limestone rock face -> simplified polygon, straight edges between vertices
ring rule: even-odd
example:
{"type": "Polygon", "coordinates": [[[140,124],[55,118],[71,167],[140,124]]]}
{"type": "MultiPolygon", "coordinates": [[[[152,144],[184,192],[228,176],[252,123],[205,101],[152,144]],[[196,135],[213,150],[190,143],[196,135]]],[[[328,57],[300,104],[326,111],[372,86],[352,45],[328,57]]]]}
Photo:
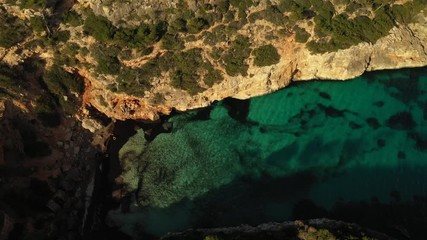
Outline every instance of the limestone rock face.
{"type": "Polygon", "coordinates": [[[325,79],[340,80],[350,79],[359,76],[366,71],[424,66],[427,62],[427,52],[425,48],[427,44],[427,24],[418,23],[406,27],[394,28],[389,35],[381,39],[374,45],[363,43],[345,50],[341,50],[335,53],[330,53],[319,55],[313,55],[308,52],[301,51],[297,59],[298,69],[298,73],[293,80],[325,79]]]}
{"type": "Polygon", "coordinates": [[[247,77],[226,77],[224,81],[194,96],[190,96],[187,92],[177,90],[170,86],[164,78],[154,85],[153,92],[161,92],[164,98],[161,104],[153,104],[153,94],[147,92],[145,97],[141,98],[119,94],[113,94],[105,90],[95,78],[90,81],[100,86],[92,88],[88,94],[90,104],[110,117],[122,120],[131,119],[158,120],[160,114],[169,114],[173,109],[184,111],[208,106],[213,102],[229,97],[244,99],[270,93],[285,87],[293,81],[298,81],[315,79],[342,80],[354,78],[361,75],[366,71],[412,67],[418,67],[427,65],[427,26],[425,18],[422,22],[405,26],[393,28],[388,36],[382,38],[375,44],[362,43],[347,49],[325,54],[313,54],[305,48],[304,44],[296,43],[290,38],[276,45],[281,56],[280,62],[272,66],[262,67],[250,66],[247,77]],[[99,95],[103,97],[110,105],[102,105],[99,95]]]}

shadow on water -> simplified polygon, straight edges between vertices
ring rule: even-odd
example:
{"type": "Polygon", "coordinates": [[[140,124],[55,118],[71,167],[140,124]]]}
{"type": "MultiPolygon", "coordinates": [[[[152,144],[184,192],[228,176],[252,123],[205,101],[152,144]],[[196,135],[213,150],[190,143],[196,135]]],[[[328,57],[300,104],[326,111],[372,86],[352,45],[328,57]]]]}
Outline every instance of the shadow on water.
{"type": "Polygon", "coordinates": [[[335,170],[341,173],[329,178],[318,177],[318,170],[312,170],[278,178],[273,178],[267,175],[257,178],[249,177],[242,177],[227,185],[210,191],[202,196],[192,200],[184,200],[167,208],[146,208],[143,213],[151,218],[142,220],[138,222],[148,222],[151,227],[142,225],[139,231],[150,233],[151,237],[163,235],[170,231],[179,231],[191,228],[227,227],[245,224],[253,226],[268,222],[279,222],[302,219],[327,218],[355,223],[382,232],[398,239],[425,239],[424,227],[427,226],[427,180],[421,176],[427,167],[403,167],[399,169],[387,168],[368,168],[359,167],[343,171],[335,170]],[[331,206],[324,206],[325,201],[331,206]]]}
{"type": "Polygon", "coordinates": [[[166,120],[162,120],[154,123],[148,123],[132,121],[117,121],[114,126],[113,133],[113,137],[109,140],[106,155],[104,156],[99,156],[100,166],[95,177],[95,187],[92,199],[91,198],[92,203],[89,211],[94,212],[93,218],[88,220],[90,222],[84,230],[84,239],[121,239],[125,240],[131,238],[118,230],[117,228],[108,226],[105,220],[109,210],[121,207],[126,210],[130,204],[130,197],[124,197],[120,203],[112,197],[112,191],[120,187],[116,186],[115,179],[122,173],[122,169],[119,158],[119,151],[128,140],[132,136],[136,134],[138,128],[146,129],[149,134],[146,135],[147,140],[152,140],[160,133],[170,131],[169,125],[165,124],[166,120]]]}
{"type": "Polygon", "coordinates": [[[412,101],[416,101],[420,95],[425,94],[425,90],[420,87],[420,77],[427,76],[427,68],[423,67],[419,68],[410,68],[395,70],[386,70],[380,71],[368,72],[363,75],[363,78],[367,79],[371,83],[380,83],[389,88],[390,94],[395,98],[403,102],[404,103],[408,103],[412,101]]]}
{"type": "Polygon", "coordinates": [[[238,224],[247,224],[254,225],[274,220],[279,221],[282,219],[272,219],[270,207],[275,206],[279,207],[274,214],[279,216],[287,213],[280,207],[281,203],[288,203],[297,200],[298,198],[306,195],[311,186],[316,180],[314,173],[308,171],[281,178],[273,178],[266,175],[256,179],[255,178],[243,177],[230,184],[209,192],[203,196],[193,201],[195,207],[193,213],[193,226],[197,228],[232,226],[238,224]]]}
{"type": "Polygon", "coordinates": [[[250,99],[243,100],[232,98],[227,98],[222,101],[228,110],[229,116],[238,121],[244,123],[247,121],[247,117],[249,113],[250,107],[250,99]]]}

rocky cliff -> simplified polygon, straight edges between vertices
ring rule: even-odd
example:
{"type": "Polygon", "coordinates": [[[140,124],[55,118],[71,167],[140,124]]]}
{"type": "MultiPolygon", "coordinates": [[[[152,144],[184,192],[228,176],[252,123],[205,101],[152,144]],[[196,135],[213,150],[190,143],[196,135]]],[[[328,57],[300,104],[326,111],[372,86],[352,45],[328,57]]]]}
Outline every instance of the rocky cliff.
{"type": "MultiPolygon", "coordinates": [[[[255,65],[253,57],[248,57],[249,66],[247,75],[229,76],[224,69],[220,69],[224,75],[224,79],[221,83],[213,85],[202,92],[192,95],[182,90],[178,90],[170,85],[170,80],[167,76],[153,84],[153,88],[142,97],[136,97],[123,94],[116,94],[106,91],[98,79],[91,79],[92,87],[87,93],[89,103],[110,117],[118,119],[140,119],[157,120],[160,114],[169,114],[172,109],[183,111],[207,106],[215,101],[230,97],[241,99],[245,99],[269,93],[288,86],[292,81],[296,81],[316,79],[335,80],[345,80],[359,76],[366,71],[423,66],[427,64],[427,25],[426,12],[422,12],[417,15],[415,22],[407,25],[403,24],[394,26],[388,34],[374,43],[363,42],[350,47],[333,52],[323,53],[314,53],[307,48],[306,44],[297,42],[293,33],[284,37],[271,38],[267,35],[280,29],[267,21],[258,21],[246,24],[238,32],[249,37],[256,47],[270,42],[276,47],[281,59],[273,65],[260,67],[255,65]],[[108,104],[102,103],[99,96],[103,96],[108,104]],[[159,95],[163,96],[160,101],[154,101],[159,95]]],[[[106,16],[113,21],[117,21],[118,16],[130,16],[122,11],[125,7],[109,9],[101,8],[99,1],[92,1],[89,5],[98,13],[106,16]]],[[[208,49],[212,47],[198,41],[189,43],[187,48],[194,47],[208,49]]],[[[259,10],[262,6],[247,10],[247,15],[259,10]]],[[[315,31],[308,26],[307,31],[315,31]]],[[[137,3],[144,5],[144,1],[137,3]]],[[[298,23],[302,26],[306,23],[298,23]]]]}
{"type": "MultiPolygon", "coordinates": [[[[294,42],[292,38],[285,39],[277,44],[281,57],[280,62],[272,66],[262,67],[251,66],[248,71],[250,76],[226,77],[223,82],[210,88],[203,92],[193,96],[182,91],[177,91],[164,82],[160,82],[154,86],[153,93],[158,92],[164,93],[164,100],[160,103],[153,104],[154,94],[149,93],[141,98],[108,92],[101,86],[95,87],[88,91],[89,103],[110,117],[121,120],[130,119],[136,119],[155,120],[159,118],[159,114],[169,114],[173,109],[184,111],[208,106],[213,102],[229,97],[245,99],[273,92],[287,86],[293,81],[298,81],[319,79],[324,80],[348,80],[359,76],[368,71],[414,67],[427,66],[427,20],[422,16],[422,23],[414,24],[393,28],[388,36],[384,37],[374,44],[362,43],[347,49],[331,53],[313,54],[302,44],[294,42]],[[106,106],[102,105],[99,96],[103,96],[110,104],[106,106]]],[[[90,82],[96,84],[98,80],[94,79],[90,82]]]]}
{"type": "MultiPolygon", "coordinates": [[[[0,45],[1,61],[12,66],[16,65],[35,55],[44,60],[47,73],[53,66],[84,79],[86,88],[83,94],[83,106],[87,108],[93,107],[113,119],[157,120],[163,114],[168,114],[173,110],[183,111],[204,107],[216,101],[229,97],[244,99],[269,93],[288,86],[291,82],[311,79],[344,80],[359,76],[366,71],[421,66],[427,65],[427,17],[425,0],[356,3],[351,1],[322,1],[260,0],[230,1],[226,0],[132,1],[125,2],[92,0],[79,0],[75,5],[62,3],[46,8],[34,7],[28,10],[22,2],[20,7],[7,3],[1,4],[11,19],[30,20],[33,33],[26,36],[23,41],[0,45]]],[[[66,89],[65,93],[57,90],[58,99],[69,99],[79,95],[74,91],[66,89]]]]}

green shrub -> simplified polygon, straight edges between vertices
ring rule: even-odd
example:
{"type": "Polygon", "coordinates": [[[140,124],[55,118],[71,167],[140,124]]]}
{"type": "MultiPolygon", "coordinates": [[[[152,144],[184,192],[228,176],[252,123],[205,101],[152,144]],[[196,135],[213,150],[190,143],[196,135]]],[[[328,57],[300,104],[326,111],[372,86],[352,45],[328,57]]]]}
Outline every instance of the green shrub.
{"type": "Polygon", "coordinates": [[[66,30],[61,30],[63,31],[56,31],[52,34],[52,38],[56,41],[62,42],[66,42],[70,39],[71,33],[70,35],[70,31],[66,30]]]}
{"type": "Polygon", "coordinates": [[[236,12],[231,10],[227,12],[224,16],[224,20],[225,22],[229,22],[234,21],[236,12]]]}
{"type": "Polygon", "coordinates": [[[210,55],[214,60],[218,61],[220,60],[223,53],[224,53],[224,49],[215,47],[212,49],[212,53],[211,51],[210,55]]]}
{"type": "Polygon", "coordinates": [[[50,92],[57,96],[71,95],[69,94],[73,92],[79,94],[84,90],[84,85],[82,81],[71,74],[67,72],[60,67],[55,64],[52,68],[43,75],[43,80],[50,92]]]}
{"type": "Polygon", "coordinates": [[[184,43],[181,39],[181,37],[176,34],[172,35],[173,34],[166,34],[163,38],[161,42],[161,46],[163,49],[172,50],[181,50],[185,48],[184,43]]]}
{"type": "Polygon", "coordinates": [[[215,6],[217,11],[224,14],[228,12],[230,5],[230,1],[228,0],[220,0],[216,2],[216,6],[215,6]]]}
{"type": "Polygon", "coordinates": [[[20,6],[21,8],[38,9],[45,8],[47,3],[47,0],[20,0],[20,6]]]}
{"type": "Polygon", "coordinates": [[[124,47],[144,48],[160,40],[166,33],[168,28],[168,24],[162,21],[154,24],[147,24],[143,23],[138,27],[133,29],[127,28],[123,28],[115,29],[113,35],[114,35],[113,40],[114,43],[124,47]]]}
{"type": "Polygon", "coordinates": [[[85,31],[95,38],[95,39],[99,41],[106,42],[112,39],[115,31],[114,27],[108,19],[102,16],[98,16],[92,13],[89,13],[87,17],[84,24],[84,31],[85,31]]]}
{"type": "Polygon", "coordinates": [[[295,41],[300,43],[304,43],[307,42],[310,37],[310,34],[304,29],[296,26],[294,27],[295,35],[295,41]]]}
{"type": "Polygon", "coordinates": [[[395,20],[396,21],[402,24],[407,24],[412,23],[415,17],[421,10],[426,9],[427,1],[425,0],[413,0],[415,1],[405,3],[405,4],[401,5],[397,4],[393,5],[391,9],[390,8],[391,14],[395,20]]]}
{"type": "Polygon", "coordinates": [[[232,76],[236,76],[240,74],[240,75],[245,76],[247,75],[247,71],[249,67],[246,62],[246,59],[250,56],[251,52],[250,43],[248,38],[241,35],[238,35],[234,41],[231,46],[223,56],[225,68],[228,75],[232,76]]]}
{"type": "Polygon", "coordinates": [[[274,5],[270,5],[272,6],[269,6],[264,10],[257,12],[253,13],[249,16],[249,20],[250,22],[254,22],[257,20],[261,20],[263,19],[272,23],[276,25],[282,25],[288,21],[288,18],[279,10],[278,6],[274,5]]]}
{"type": "Polygon", "coordinates": [[[350,2],[347,6],[345,10],[346,12],[351,14],[355,12],[359,9],[363,8],[363,5],[359,3],[354,1],[355,2],[350,2]]]}
{"type": "Polygon", "coordinates": [[[88,48],[86,47],[84,47],[79,50],[79,54],[83,56],[87,56],[90,52],[88,48]]]}
{"type": "Polygon", "coordinates": [[[423,0],[417,0],[408,2],[402,5],[397,4],[391,5],[389,1],[381,0],[349,2],[346,9],[347,12],[352,13],[361,8],[371,9],[375,9],[375,15],[374,20],[365,16],[358,16],[350,20],[345,12],[334,17],[334,12],[333,7],[328,4],[319,4],[318,1],[312,1],[313,8],[317,14],[314,19],[316,24],[315,33],[320,40],[314,42],[312,41],[308,43],[308,47],[312,52],[319,53],[334,51],[347,48],[359,43],[364,42],[374,43],[379,39],[389,34],[390,29],[396,25],[396,23],[405,24],[412,22],[414,18],[421,10],[426,8],[427,1],[423,0]]]}
{"type": "Polygon", "coordinates": [[[54,56],[55,64],[60,66],[64,65],[71,66],[75,66],[78,62],[76,58],[75,57],[78,53],[80,49],[79,45],[75,43],[71,42],[67,42],[62,48],[58,50],[58,49],[54,52],[54,56]]]}
{"type": "Polygon", "coordinates": [[[176,88],[181,89],[186,91],[192,95],[196,94],[204,90],[200,87],[197,82],[198,79],[197,74],[189,72],[184,72],[180,70],[176,70],[178,71],[173,72],[171,79],[172,79],[172,86],[176,88]]]}
{"type": "Polygon", "coordinates": [[[174,33],[177,32],[187,32],[187,21],[185,19],[181,18],[176,18],[169,27],[170,27],[170,31],[168,31],[174,33]]]}
{"type": "Polygon", "coordinates": [[[137,68],[131,68],[125,67],[121,69],[119,74],[117,78],[118,82],[116,91],[123,92],[127,94],[139,97],[143,97],[145,91],[149,90],[151,86],[150,81],[153,76],[148,76],[148,71],[147,67],[137,68]]]}
{"type": "Polygon", "coordinates": [[[186,25],[186,29],[187,29],[189,33],[195,34],[200,32],[202,30],[209,26],[209,24],[207,20],[202,18],[193,18],[189,20],[188,20],[186,25]]]}
{"type": "Polygon", "coordinates": [[[220,25],[210,30],[212,31],[207,31],[204,35],[204,43],[210,45],[214,45],[218,43],[227,41],[228,36],[226,31],[226,27],[224,25],[220,25]]]}
{"type": "Polygon", "coordinates": [[[223,18],[223,14],[217,11],[210,11],[208,12],[203,12],[199,13],[201,18],[206,20],[207,21],[207,25],[210,26],[215,25],[213,24],[221,22],[223,18]]]}
{"type": "Polygon", "coordinates": [[[198,81],[201,77],[197,71],[202,65],[203,60],[201,54],[201,49],[195,48],[187,51],[183,52],[176,53],[173,57],[173,65],[172,72],[173,70],[172,79],[172,85],[176,88],[184,90],[193,95],[204,90],[199,86],[198,81]]]}
{"type": "Polygon", "coordinates": [[[96,70],[98,73],[115,75],[119,74],[121,66],[121,64],[118,58],[117,57],[119,53],[119,49],[115,47],[112,46],[108,47],[106,45],[100,44],[95,44],[90,47],[90,49],[91,55],[94,57],[97,62],[97,65],[96,70]]]}
{"type": "Polygon", "coordinates": [[[277,51],[277,50],[273,45],[269,44],[270,45],[265,45],[258,48],[253,51],[253,55],[255,56],[254,63],[257,66],[271,66],[269,65],[277,64],[280,60],[280,56],[277,51]]]}
{"type": "Polygon", "coordinates": [[[215,84],[222,82],[224,79],[223,75],[222,74],[219,70],[215,69],[210,65],[211,67],[208,68],[207,71],[206,75],[204,77],[204,83],[210,87],[211,87],[215,84]]]}
{"type": "Polygon", "coordinates": [[[133,38],[136,33],[136,29],[122,28],[121,29],[117,29],[114,33],[113,40],[113,42],[119,45],[130,45],[130,44],[133,40],[133,38]]]}
{"type": "Polygon", "coordinates": [[[9,48],[18,43],[22,41],[30,32],[28,28],[22,20],[16,17],[12,16],[4,10],[0,9],[0,47],[9,48]]]}
{"type": "Polygon", "coordinates": [[[310,42],[308,45],[309,49],[314,52],[320,52],[334,51],[347,48],[362,42],[366,42],[375,43],[380,38],[388,34],[390,30],[394,25],[393,19],[390,17],[391,15],[387,6],[376,9],[374,20],[364,16],[359,16],[350,20],[346,14],[340,14],[333,17],[328,13],[321,15],[316,15],[315,20],[316,26],[315,31],[318,36],[325,37],[331,37],[331,40],[327,41],[322,40],[315,42],[310,42]]]}
{"type": "Polygon", "coordinates": [[[152,104],[157,105],[163,104],[165,100],[164,96],[159,93],[155,93],[155,94],[152,100],[152,104]]]}
{"type": "Polygon", "coordinates": [[[139,47],[146,46],[147,44],[151,44],[160,40],[166,33],[168,28],[168,24],[165,22],[158,22],[158,23],[150,25],[145,24],[141,24],[136,30],[135,34],[133,37],[133,42],[132,42],[134,46],[139,47]]]}
{"type": "Polygon", "coordinates": [[[251,0],[231,0],[229,1],[230,5],[231,5],[239,9],[239,12],[243,13],[250,7],[254,5],[254,2],[251,0]]]}
{"type": "Polygon", "coordinates": [[[63,23],[68,24],[74,27],[76,27],[83,24],[83,22],[79,14],[74,11],[68,11],[62,14],[62,19],[63,23]]]}
{"type": "Polygon", "coordinates": [[[43,17],[39,16],[35,16],[30,19],[30,25],[34,31],[39,33],[45,31],[45,23],[43,17]]]}
{"type": "Polygon", "coordinates": [[[69,114],[73,114],[77,109],[77,101],[72,93],[76,93],[81,94],[84,88],[84,83],[78,78],[67,72],[60,67],[55,64],[49,71],[45,72],[42,79],[50,93],[54,96],[61,107],[65,113],[69,114]],[[65,95],[68,99],[67,102],[64,98],[65,95]]]}

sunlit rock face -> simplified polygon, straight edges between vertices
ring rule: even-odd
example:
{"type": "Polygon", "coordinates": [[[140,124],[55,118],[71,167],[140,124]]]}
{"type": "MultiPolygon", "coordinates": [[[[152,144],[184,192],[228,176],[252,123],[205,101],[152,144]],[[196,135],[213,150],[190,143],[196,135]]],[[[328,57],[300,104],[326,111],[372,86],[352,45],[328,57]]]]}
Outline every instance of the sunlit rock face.
{"type": "MultiPolygon", "coordinates": [[[[190,38],[185,35],[179,37],[185,41],[185,51],[196,48],[201,49],[204,61],[209,60],[220,71],[224,78],[211,86],[203,86],[204,90],[196,94],[192,94],[172,86],[171,81],[172,72],[164,73],[159,77],[150,80],[150,89],[139,95],[135,95],[118,92],[106,91],[108,83],[117,82],[117,77],[110,76],[103,80],[97,76],[87,75],[86,77],[93,87],[87,93],[88,103],[110,117],[121,120],[132,119],[158,120],[161,114],[169,114],[174,109],[181,111],[186,111],[208,106],[214,102],[230,97],[241,99],[246,99],[274,92],[287,86],[293,81],[297,81],[317,79],[334,80],[342,80],[351,79],[361,75],[367,71],[408,67],[418,67],[427,65],[427,54],[426,50],[427,32],[426,11],[419,11],[411,24],[396,24],[380,38],[374,42],[364,41],[335,51],[325,52],[314,52],[310,50],[308,44],[296,40],[295,33],[290,30],[289,34],[279,34],[286,24],[274,24],[264,19],[246,22],[241,21],[238,29],[232,30],[250,39],[252,50],[267,44],[273,44],[280,56],[280,60],[272,65],[264,66],[258,66],[254,64],[253,55],[244,61],[248,65],[247,74],[229,75],[221,62],[227,57],[212,61],[211,57],[213,53],[214,46],[220,46],[226,49],[234,48],[231,43],[234,38],[232,34],[223,40],[208,44],[204,35],[208,32],[212,32],[217,24],[190,38]]],[[[92,11],[98,15],[105,16],[116,26],[137,26],[143,21],[164,20],[171,23],[174,19],[174,10],[181,8],[180,1],[142,1],[134,0],[123,3],[117,1],[79,0],[81,6],[89,6],[92,11]]],[[[153,53],[143,58],[124,62],[133,67],[140,67],[146,62],[164,54],[165,50],[156,44],[153,53]]],[[[247,8],[245,13],[249,18],[272,4],[276,4],[282,1],[262,1],[254,1],[254,6],[247,8]]],[[[218,1],[203,0],[205,1],[187,0],[185,7],[192,11],[201,10],[206,2],[216,6],[218,1]]],[[[313,21],[309,19],[300,19],[297,25],[305,28],[311,35],[316,32],[313,21]]],[[[333,1],[334,15],[339,15],[346,7],[337,1],[333,1]]],[[[221,23],[228,27],[230,21],[224,19],[221,23]]],[[[319,38],[313,34],[311,40],[319,38]]],[[[358,12],[371,12],[365,9],[358,12]]],[[[409,1],[397,1],[401,4],[409,1]]],[[[289,16],[290,12],[282,16],[289,16]]]]}

